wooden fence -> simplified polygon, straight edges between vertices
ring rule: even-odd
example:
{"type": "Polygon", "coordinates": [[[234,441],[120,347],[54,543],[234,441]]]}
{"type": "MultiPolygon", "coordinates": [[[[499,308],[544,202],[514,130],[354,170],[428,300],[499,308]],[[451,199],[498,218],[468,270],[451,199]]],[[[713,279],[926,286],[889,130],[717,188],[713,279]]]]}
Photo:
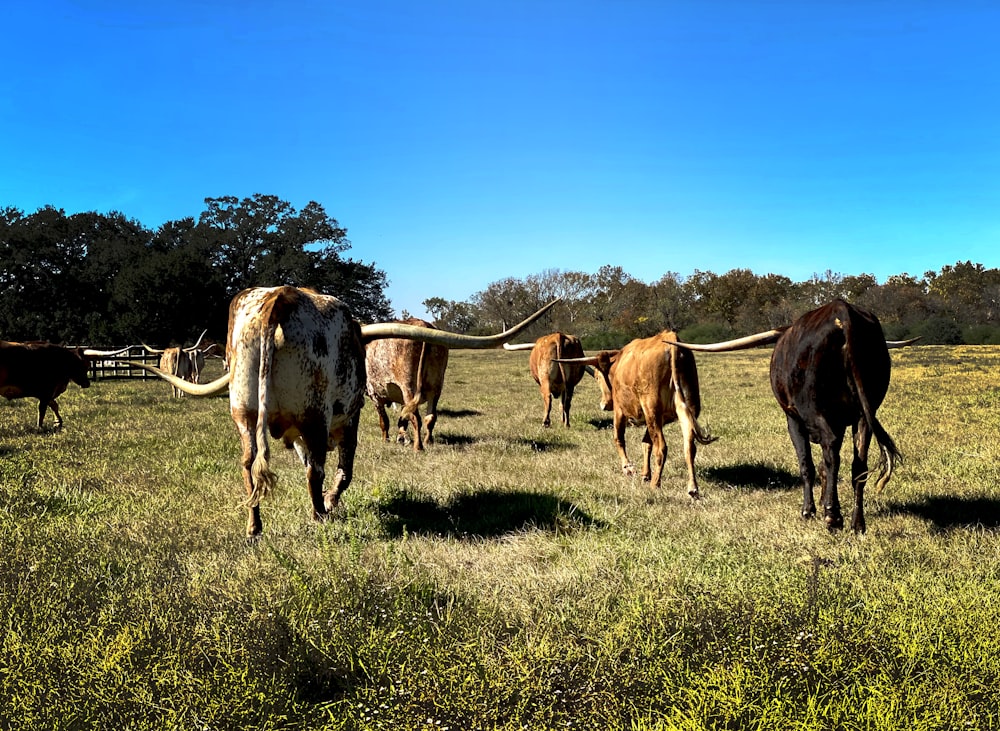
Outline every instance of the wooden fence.
{"type": "Polygon", "coordinates": [[[160,355],[150,353],[140,346],[131,347],[127,352],[113,358],[99,358],[91,361],[89,369],[89,377],[93,380],[136,379],[149,380],[158,377],[143,369],[130,365],[127,361],[136,361],[158,366],[160,355]]]}

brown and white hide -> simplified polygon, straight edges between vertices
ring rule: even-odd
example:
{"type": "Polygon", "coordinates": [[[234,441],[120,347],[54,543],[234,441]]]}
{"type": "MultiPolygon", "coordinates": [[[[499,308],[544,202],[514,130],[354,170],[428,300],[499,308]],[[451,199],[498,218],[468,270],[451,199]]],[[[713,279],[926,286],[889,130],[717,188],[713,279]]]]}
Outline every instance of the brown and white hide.
{"type": "MultiPolygon", "coordinates": [[[[376,408],[383,441],[389,441],[389,420],[385,406],[391,402],[402,406],[397,423],[397,442],[406,443],[408,425],[413,424],[413,447],[415,451],[423,450],[422,425],[426,432],[426,444],[434,444],[433,432],[437,417],[437,405],[442,391],[449,353],[447,347],[405,339],[387,338],[370,342],[366,346],[367,394],[376,408]],[[427,415],[421,420],[419,406],[426,403],[427,415]]],[[[432,324],[417,317],[398,321],[416,327],[433,328],[432,324]]]]}

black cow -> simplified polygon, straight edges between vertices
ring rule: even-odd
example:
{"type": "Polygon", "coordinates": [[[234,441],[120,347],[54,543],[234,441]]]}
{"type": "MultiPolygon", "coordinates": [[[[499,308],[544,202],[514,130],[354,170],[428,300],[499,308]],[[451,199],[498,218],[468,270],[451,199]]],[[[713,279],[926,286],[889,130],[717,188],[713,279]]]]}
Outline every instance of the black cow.
{"type": "Polygon", "coordinates": [[[89,387],[88,362],[82,349],[78,348],[73,349],[43,342],[21,343],[0,341],[0,394],[9,400],[27,397],[37,398],[39,402],[37,428],[42,429],[46,409],[50,407],[55,417],[55,428],[61,427],[63,423],[55,398],[65,391],[71,380],[84,388],[89,387]]]}
{"type": "Polygon", "coordinates": [[[851,526],[856,533],[863,533],[866,529],[863,505],[864,490],[869,474],[867,463],[870,442],[874,435],[881,451],[876,488],[881,490],[889,480],[901,456],[893,440],[875,416],[888,390],[891,364],[888,349],[908,345],[915,340],[886,343],[880,323],[876,315],[839,299],[800,316],[792,325],[727,342],[710,345],[677,344],[690,349],[718,352],[776,343],[770,365],[770,380],[775,397],[786,415],[789,433],[797,454],[803,485],[802,517],[813,517],[816,511],[813,495],[816,473],[809,442],[821,445],[823,457],[823,476],[822,499],[827,527],[831,530],[841,529],[844,523],[837,488],[841,446],[848,426],[852,428],[853,446],[852,479],[855,501],[851,526]]]}

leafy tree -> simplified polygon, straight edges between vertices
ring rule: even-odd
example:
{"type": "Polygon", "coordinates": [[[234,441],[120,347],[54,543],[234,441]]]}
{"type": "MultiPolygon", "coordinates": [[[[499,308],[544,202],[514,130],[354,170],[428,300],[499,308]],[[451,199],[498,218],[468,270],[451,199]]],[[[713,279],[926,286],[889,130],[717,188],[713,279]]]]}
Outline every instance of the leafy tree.
{"type": "Polygon", "coordinates": [[[212,229],[216,241],[215,262],[223,273],[229,297],[248,287],[287,284],[312,287],[344,300],[357,318],[385,320],[392,317],[391,306],[384,293],[387,286],[386,274],[373,265],[342,258],[340,254],[350,248],[345,229],[316,202],[309,202],[300,213],[286,202],[272,195],[255,194],[241,200],[233,196],[205,199],[207,209],[200,216],[199,223],[212,229]]]}
{"type": "Polygon", "coordinates": [[[465,302],[459,302],[448,300],[438,297],[432,297],[421,302],[434,319],[434,325],[439,328],[464,334],[468,332],[475,327],[478,321],[475,311],[471,305],[465,302]]]}

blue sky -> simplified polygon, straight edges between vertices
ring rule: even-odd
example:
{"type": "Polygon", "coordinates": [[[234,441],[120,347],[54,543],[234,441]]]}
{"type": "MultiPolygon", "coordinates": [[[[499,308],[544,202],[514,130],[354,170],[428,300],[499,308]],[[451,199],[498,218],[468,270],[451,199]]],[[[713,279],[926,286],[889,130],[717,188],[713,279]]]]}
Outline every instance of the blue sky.
{"type": "Polygon", "coordinates": [[[0,204],[31,212],[48,203],[72,213],[120,211],[150,227],[202,212],[206,196],[273,194],[300,208],[315,199],[349,231],[350,255],[386,270],[393,306],[421,316],[426,297],[466,300],[493,281],[556,269],[592,272],[609,263],[648,283],[668,272],[751,270],[804,280],[816,273],[922,274],[965,259],[1000,268],[1000,3],[971,0],[762,0],[468,1],[464,2],[191,0],[170,1],[37,0],[6,7],[0,48],[0,204]]]}

